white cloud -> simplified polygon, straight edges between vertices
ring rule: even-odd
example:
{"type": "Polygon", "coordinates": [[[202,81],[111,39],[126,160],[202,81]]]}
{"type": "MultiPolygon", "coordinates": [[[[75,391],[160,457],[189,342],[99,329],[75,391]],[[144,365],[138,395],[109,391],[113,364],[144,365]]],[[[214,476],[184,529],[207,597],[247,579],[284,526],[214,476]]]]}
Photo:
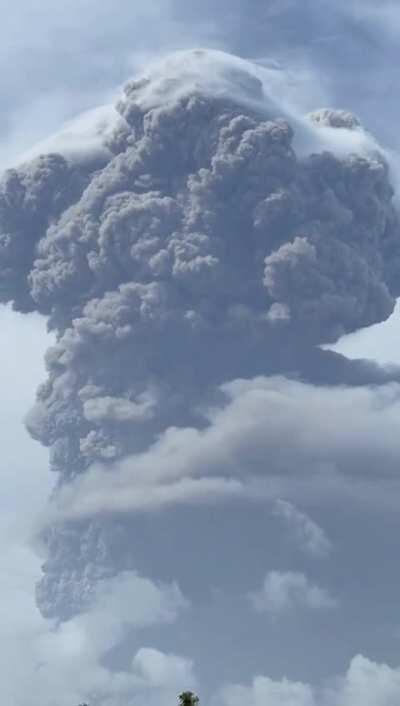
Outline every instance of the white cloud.
{"type": "Polygon", "coordinates": [[[345,678],[335,691],[328,692],[326,700],[329,704],[329,698],[334,706],[397,706],[400,700],[400,669],[394,669],[385,664],[378,664],[360,655],[352,660],[350,667],[345,678]]]}
{"type": "Polygon", "coordinates": [[[145,686],[156,687],[169,687],[173,689],[186,690],[193,690],[196,686],[196,679],[193,672],[193,662],[183,657],[172,654],[166,654],[151,648],[141,648],[135,656],[132,662],[133,671],[137,678],[142,681],[145,686]]]}
{"type": "Polygon", "coordinates": [[[256,676],[249,686],[237,684],[228,685],[219,691],[213,700],[213,706],[218,703],[224,706],[281,706],[398,706],[400,699],[400,669],[396,669],[384,664],[378,664],[358,654],[351,662],[348,671],[344,676],[333,681],[329,686],[315,687],[302,683],[289,681],[285,678],[281,680],[273,680],[265,676],[256,676]]]}
{"type": "Polygon", "coordinates": [[[38,559],[27,548],[11,546],[6,555],[2,557],[2,569],[7,568],[6,580],[2,579],[0,610],[2,645],[0,652],[0,701],[11,706],[55,706],[72,706],[85,700],[90,702],[96,693],[96,704],[129,706],[133,697],[143,703],[170,703],[183,683],[193,688],[196,684],[191,661],[183,657],[163,653],[149,648],[139,650],[132,660],[131,668],[118,669],[104,666],[103,658],[109,650],[121,644],[130,630],[141,630],[145,627],[174,621],[188,604],[176,584],[158,585],[129,571],[113,579],[102,582],[99,586],[96,599],[90,609],[57,627],[40,616],[34,600],[34,584],[39,574],[38,559]]]}
{"type": "Polygon", "coordinates": [[[261,706],[316,706],[311,687],[305,684],[294,682],[284,679],[281,681],[274,681],[267,677],[259,676],[254,679],[251,687],[236,685],[228,686],[221,690],[219,695],[219,699],[215,699],[216,703],[222,701],[223,706],[261,706]]]}
{"type": "MultiPolygon", "coordinates": [[[[112,669],[104,666],[103,657],[114,647],[118,646],[132,629],[139,630],[151,625],[172,622],[188,604],[176,585],[158,585],[132,572],[124,572],[114,579],[104,580],[98,587],[95,600],[89,610],[62,624],[57,628],[52,628],[50,623],[43,620],[37,635],[26,634],[31,655],[24,668],[34,688],[34,696],[30,703],[28,694],[24,694],[24,704],[36,704],[40,694],[40,703],[51,706],[56,698],[61,706],[68,705],[82,699],[89,699],[95,693],[99,704],[107,703],[108,698],[122,698],[124,704],[141,690],[147,688],[169,688],[176,683],[173,676],[169,679],[166,666],[171,663],[176,675],[177,669],[183,675],[191,674],[191,664],[183,658],[164,655],[155,651],[138,653],[132,663],[132,669],[112,669]],[[35,664],[40,665],[40,669],[35,671],[35,664]]],[[[16,679],[14,689],[18,688],[16,679]]]]}
{"type": "Polygon", "coordinates": [[[270,571],[266,576],[261,589],[248,595],[254,609],[258,612],[278,616],[294,610],[303,609],[320,610],[334,607],[336,602],[329,592],[310,581],[303,573],[291,572],[270,571]]]}
{"type": "Polygon", "coordinates": [[[382,323],[374,325],[344,336],[335,345],[324,346],[324,348],[335,351],[351,359],[361,358],[374,360],[381,365],[386,366],[400,365],[399,327],[400,319],[400,300],[398,300],[394,311],[391,317],[382,323]]]}
{"type": "Polygon", "coordinates": [[[90,702],[96,693],[96,704],[127,706],[133,697],[143,702],[154,696],[154,703],[171,701],[171,696],[181,685],[180,679],[194,687],[195,681],[190,660],[174,655],[164,655],[156,650],[140,650],[133,659],[131,668],[118,669],[105,666],[103,660],[108,651],[121,644],[131,629],[139,630],[152,625],[173,622],[188,604],[176,584],[158,585],[129,571],[113,579],[104,581],[99,585],[96,598],[90,609],[57,627],[40,616],[34,600],[34,584],[39,572],[38,560],[27,550],[17,552],[11,547],[13,563],[7,581],[1,585],[0,617],[2,628],[2,648],[0,652],[0,701],[11,706],[35,706],[39,703],[44,706],[72,706],[85,700],[90,702]]]}
{"type": "Polygon", "coordinates": [[[290,502],[284,500],[278,499],[275,504],[275,513],[286,522],[289,529],[298,543],[299,547],[312,556],[316,558],[324,558],[330,553],[332,546],[330,541],[322,528],[309,517],[306,513],[302,512],[290,502]]]}
{"type": "Polygon", "coordinates": [[[62,125],[58,131],[37,142],[27,150],[11,157],[9,162],[16,164],[31,160],[40,155],[57,152],[62,154],[67,158],[73,161],[88,160],[101,157],[110,158],[111,154],[104,146],[104,142],[120,118],[112,103],[83,112],[74,119],[68,121],[62,125]]]}

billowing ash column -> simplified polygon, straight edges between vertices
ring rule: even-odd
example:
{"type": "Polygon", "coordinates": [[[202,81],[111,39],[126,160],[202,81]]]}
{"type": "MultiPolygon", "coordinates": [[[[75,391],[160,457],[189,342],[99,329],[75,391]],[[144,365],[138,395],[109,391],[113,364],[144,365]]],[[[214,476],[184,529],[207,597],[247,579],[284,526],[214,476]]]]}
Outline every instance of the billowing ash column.
{"type": "MultiPolygon", "coordinates": [[[[38,391],[36,404],[28,417],[28,428],[34,437],[50,448],[51,465],[64,485],[95,462],[110,463],[147,448],[168,425],[203,425],[198,409],[224,380],[279,370],[280,346],[310,346],[335,340],[341,334],[388,318],[399,290],[399,228],[386,164],[380,154],[337,156],[327,151],[298,159],[292,146],[293,129],[264,95],[261,82],[237,63],[203,52],[194,52],[176,57],[145,79],[128,84],[118,108],[121,118],[108,140],[108,163],[75,164],[57,154],[44,156],[5,174],[0,187],[0,300],[13,302],[18,311],[36,310],[48,316],[58,342],[47,354],[48,379],[38,391]]],[[[113,547],[116,537],[112,521],[97,520],[55,527],[48,533],[49,555],[38,594],[43,613],[65,617],[86,604],[96,579],[132,565],[129,547],[115,561],[113,547]]],[[[312,117],[316,129],[360,130],[358,123],[347,114],[323,111],[312,117]]]]}

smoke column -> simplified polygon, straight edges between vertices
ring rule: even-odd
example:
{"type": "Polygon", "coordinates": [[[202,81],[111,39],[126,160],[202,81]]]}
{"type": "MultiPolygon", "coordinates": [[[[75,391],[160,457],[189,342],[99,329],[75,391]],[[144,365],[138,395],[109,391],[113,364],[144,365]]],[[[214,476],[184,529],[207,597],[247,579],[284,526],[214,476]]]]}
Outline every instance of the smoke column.
{"type": "MultiPolygon", "coordinates": [[[[96,463],[112,472],[117,464],[146,452],[169,427],[203,429],[208,423],[202,411],[207,405],[223,404],[221,386],[233,379],[296,371],[308,379],[317,380],[322,366],[334,382],[365,382],[374,372],[316,348],[320,344],[336,341],[341,334],[387,319],[399,293],[399,228],[387,163],[377,149],[340,153],[328,147],[339,139],[356,144],[364,134],[356,118],[342,111],[321,110],[297,121],[272,99],[253,67],[221,53],[196,51],[176,55],[125,86],[123,98],[117,103],[118,118],[105,136],[102,148],[78,159],[55,153],[42,155],[5,173],[0,184],[0,298],[22,312],[36,311],[46,316],[58,342],[46,354],[48,375],[26,420],[31,435],[50,449],[50,465],[58,476],[59,494],[96,463]],[[296,152],[296,140],[314,139],[315,149],[296,152]]],[[[37,599],[44,615],[65,619],[86,607],[98,580],[135,566],[129,547],[129,520],[123,526],[101,516],[54,523],[46,532],[47,557],[37,599]]]]}

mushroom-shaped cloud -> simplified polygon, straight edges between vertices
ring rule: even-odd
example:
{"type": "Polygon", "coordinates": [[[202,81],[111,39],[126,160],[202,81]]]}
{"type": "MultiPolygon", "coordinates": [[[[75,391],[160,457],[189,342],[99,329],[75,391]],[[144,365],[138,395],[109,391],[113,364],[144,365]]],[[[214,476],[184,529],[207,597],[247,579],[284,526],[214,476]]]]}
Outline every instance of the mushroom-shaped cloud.
{"type": "MultiPolygon", "coordinates": [[[[391,200],[393,195],[385,160],[377,154],[339,157],[329,151],[300,158],[293,149],[293,128],[266,94],[255,70],[243,61],[215,52],[196,51],[178,54],[152,68],[143,77],[128,84],[118,106],[121,120],[107,139],[110,150],[106,165],[77,164],[53,154],[6,173],[0,185],[0,247],[1,297],[23,311],[36,309],[47,315],[58,340],[47,356],[48,379],[38,392],[37,403],[27,421],[33,435],[51,448],[51,465],[66,481],[98,460],[107,463],[147,447],[168,425],[202,424],[195,410],[208,393],[228,378],[269,372],[282,338],[296,348],[335,340],[340,334],[382,320],[391,314],[399,287],[399,222],[391,200]]],[[[41,604],[58,606],[57,585],[69,585],[59,567],[61,537],[53,541],[56,558],[47,565],[51,586],[41,604]]],[[[346,114],[322,111],[314,122],[355,129],[357,123],[346,114]]]]}

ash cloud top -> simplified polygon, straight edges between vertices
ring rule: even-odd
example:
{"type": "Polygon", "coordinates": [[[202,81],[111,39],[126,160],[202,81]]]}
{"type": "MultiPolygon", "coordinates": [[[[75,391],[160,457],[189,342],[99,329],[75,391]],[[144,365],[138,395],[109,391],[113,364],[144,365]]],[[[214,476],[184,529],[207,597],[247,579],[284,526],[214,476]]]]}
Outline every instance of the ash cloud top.
{"type": "MultiPolygon", "coordinates": [[[[148,448],[168,426],[207,426],[203,405],[219,402],[218,386],[230,379],[286,370],[282,351],[336,341],[341,334],[384,320],[391,314],[399,288],[399,226],[387,164],[371,140],[361,154],[338,153],[332,138],[332,150],[300,156],[296,153],[296,130],[307,129],[313,145],[326,145],[329,133],[344,134],[347,146],[357,144],[362,130],[354,117],[346,113],[323,110],[299,121],[268,95],[256,71],[220,53],[196,51],[177,55],[127,85],[117,107],[120,117],[106,136],[105,149],[78,161],[58,154],[44,155],[5,173],[0,184],[0,297],[20,311],[37,311],[47,316],[58,341],[47,353],[48,380],[38,390],[37,403],[26,420],[31,434],[50,448],[51,464],[64,484],[96,462],[108,464],[148,448]]],[[[93,542],[104,564],[111,550],[99,548],[96,528],[50,533],[47,574],[39,593],[43,609],[50,614],[67,603],[73,613],[75,596],[65,600],[68,573],[75,583],[88,578],[84,556],[77,567],[73,560],[74,532],[87,532],[88,545],[93,542]]],[[[93,563],[93,580],[103,575],[93,563]]]]}

